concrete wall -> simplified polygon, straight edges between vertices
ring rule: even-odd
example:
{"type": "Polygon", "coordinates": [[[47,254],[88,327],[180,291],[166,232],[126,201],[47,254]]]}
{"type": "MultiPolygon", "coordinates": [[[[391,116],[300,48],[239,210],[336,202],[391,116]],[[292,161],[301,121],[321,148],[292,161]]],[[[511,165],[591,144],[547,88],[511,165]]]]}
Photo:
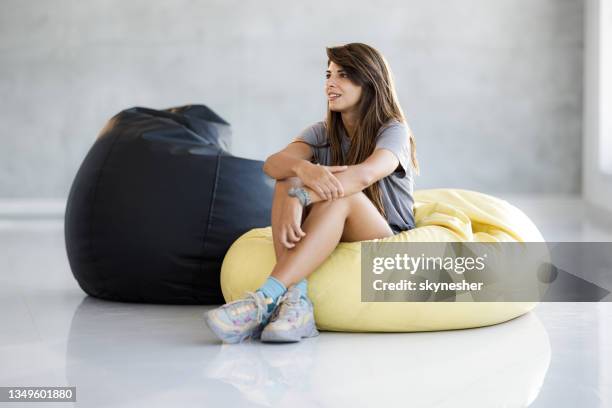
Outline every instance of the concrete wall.
{"type": "Polygon", "coordinates": [[[605,219],[598,210],[608,214],[612,214],[612,114],[612,38],[612,3],[608,0],[587,0],[585,12],[585,65],[584,98],[584,139],[583,162],[583,191],[585,200],[593,207],[592,212],[601,219],[605,219]]]}
{"type": "Polygon", "coordinates": [[[206,103],[234,125],[234,154],[262,160],[288,143],[302,128],[323,117],[325,106],[323,91],[326,46],[358,41],[372,44],[386,55],[394,72],[400,100],[415,133],[422,170],[415,188],[458,187],[490,192],[576,193],[581,191],[582,4],[581,0],[523,0],[373,1],[357,0],[291,2],[279,1],[147,1],[3,0],[0,5],[0,198],[65,198],[78,166],[106,120],[122,109],[136,105],[161,108],[190,103],[206,103]]]}

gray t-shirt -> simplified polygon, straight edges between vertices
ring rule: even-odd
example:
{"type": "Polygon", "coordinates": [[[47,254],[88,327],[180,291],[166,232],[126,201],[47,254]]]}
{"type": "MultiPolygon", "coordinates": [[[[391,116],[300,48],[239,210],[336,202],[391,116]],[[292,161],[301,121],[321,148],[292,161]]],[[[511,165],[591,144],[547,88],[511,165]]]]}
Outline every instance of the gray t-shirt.
{"type": "MultiPolygon", "coordinates": [[[[406,124],[393,120],[386,124],[378,130],[375,149],[384,148],[389,150],[396,155],[399,160],[399,166],[394,172],[378,181],[384,208],[387,215],[388,224],[395,233],[415,228],[415,224],[413,212],[413,172],[410,162],[410,146],[408,129],[406,124]]],[[[304,129],[294,140],[307,142],[311,147],[313,154],[313,162],[323,165],[331,165],[331,148],[327,141],[327,135],[324,121],[320,121],[304,129]],[[318,145],[327,144],[323,147],[316,147],[312,144],[318,145]]],[[[351,141],[342,129],[342,149],[344,157],[347,156],[351,141]]]]}

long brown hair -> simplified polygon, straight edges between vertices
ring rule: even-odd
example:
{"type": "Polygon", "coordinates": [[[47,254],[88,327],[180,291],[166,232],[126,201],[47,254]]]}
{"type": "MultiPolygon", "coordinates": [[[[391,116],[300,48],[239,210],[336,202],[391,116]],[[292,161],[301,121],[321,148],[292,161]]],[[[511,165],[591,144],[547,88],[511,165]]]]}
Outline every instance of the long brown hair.
{"type": "MultiPolygon", "coordinates": [[[[331,154],[331,165],[355,165],[363,162],[373,153],[375,146],[377,133],[384,124],[394,119],[405,124],[409,131],[409,139],[411,150],[411,161],[417,175],[419,172],[419,165],[416,156],[416,144],[414,136],[408,125],[402,110],[398,101],[390,68],[386,60],[382,54],[372,47],[362,43],[350,43],[342,46],[326,47],[328,59],[327,66],[333,61],[345,70],[350,81],[362,87],[362,94],[358,103],[358,120],[347,157],[343,159],[341,145],[341,131],[343,124],[340,112],[331,111],[328,104],[326,120],[326,128],[331,154]]],[[[374,183],[363,190],[365,195],[369,198],[383,216],[386,217],[378,183],[374,183]]]]}

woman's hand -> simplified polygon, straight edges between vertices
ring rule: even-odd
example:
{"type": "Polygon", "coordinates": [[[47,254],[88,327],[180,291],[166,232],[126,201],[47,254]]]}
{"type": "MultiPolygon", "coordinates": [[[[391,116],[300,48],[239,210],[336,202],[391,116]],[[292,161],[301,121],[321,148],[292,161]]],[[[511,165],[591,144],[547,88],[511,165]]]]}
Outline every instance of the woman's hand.
{"type": "Polygon", "coordinates": [[[308,187],[327,200],[337,199],[344,196],[344,191],[342,185],[339,180],[335,177],[333,173],[346,170],[348,166],[326,166],[316,165],[306,161],[295,169],[296,176],[300,178],[304,185],[308,187]]]}
{"type": "Polygon", "coordinates": [[[279,224],[279,241],[287,248],[293,248],[298,241],[307,234],[301,229],[301,224],[303,212],[303,207],[299,200],[295,197],[287,197],[284,202],[279,224]]]}

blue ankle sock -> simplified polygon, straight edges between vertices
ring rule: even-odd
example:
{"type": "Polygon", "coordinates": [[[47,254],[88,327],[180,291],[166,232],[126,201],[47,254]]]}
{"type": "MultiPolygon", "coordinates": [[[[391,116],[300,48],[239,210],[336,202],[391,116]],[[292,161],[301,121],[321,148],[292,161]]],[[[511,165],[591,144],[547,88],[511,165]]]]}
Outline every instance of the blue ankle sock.
{"type": "Polygon", "coordinates": [[[307,281],[305,278],[296,284],[295,283],[295,287],[299,289],[302,298],[307,298],[307,281]]]}
{"type": "Polygon", "coordinates": [[[268,312],[271,312],[274,308],[276,302],[287,290],[283,283],[277,279],[271,276],[270,275],[264,284],[257,290],[264,294],[264,296],[273,299],[272,303],[268,305],[268,312]]]}

